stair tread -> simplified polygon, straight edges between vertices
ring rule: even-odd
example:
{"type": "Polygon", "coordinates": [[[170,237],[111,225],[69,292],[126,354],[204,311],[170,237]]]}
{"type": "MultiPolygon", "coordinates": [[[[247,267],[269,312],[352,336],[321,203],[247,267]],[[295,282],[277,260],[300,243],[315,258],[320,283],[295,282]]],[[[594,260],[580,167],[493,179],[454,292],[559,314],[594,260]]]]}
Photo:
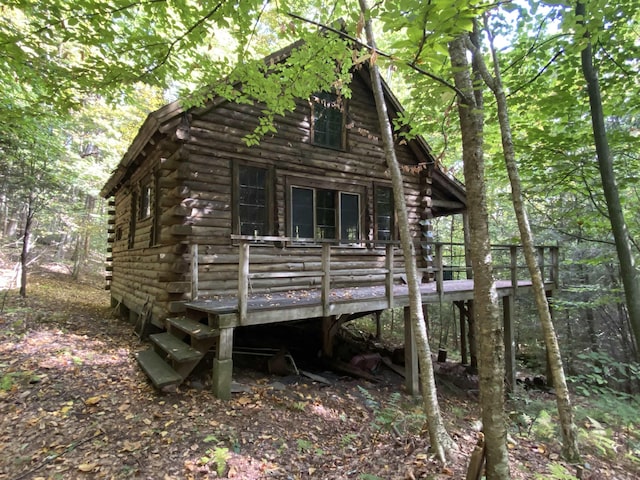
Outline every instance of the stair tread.
{"type": "Polygon", "coordinates": [[[185,362],[202,358],[203,354],[168,332],[164,332],[162,333],[154,334],[149,336],[150,340],[168,354],[171,358],[177,362],[185,362]]]}
{"type": "Polygon", "coordinates": [[[138,363],[150,379],[155,387],[159,389],[169,385],[182,383],[183,378],[152,349],[144,351],[139,352],[136,356],[138,363]]]}
{"type": "Polygon", "coordinates": [[[168,323],[198,340],[212,338],[219,336],[219,330],[210,327],[206,325],[186,317],[176,317],[174,318],[168,318],[166,323],[168,323]]]}

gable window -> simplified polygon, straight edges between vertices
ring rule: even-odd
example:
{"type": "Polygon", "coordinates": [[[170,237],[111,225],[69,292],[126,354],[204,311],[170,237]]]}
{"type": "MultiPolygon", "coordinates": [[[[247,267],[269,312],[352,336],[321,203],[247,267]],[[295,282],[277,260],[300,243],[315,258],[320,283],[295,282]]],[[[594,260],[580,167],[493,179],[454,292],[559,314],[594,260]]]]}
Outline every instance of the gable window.
{"type": "Polygon", "coordinates": [[[270,210],[271,172],[265,168],[239,164],[234,170],[234,217],[234,232],[243,235],[250,235],[259,236],[270,235],[270,210]]]}
{"type": "Polygon", "coordinates": [[[314,95],[312,99],[312,143],[316,145],[340,150],[344,148],[344,109],[339,106],[337,94],[321,92],[314,95]]]}
{"type": "Polygon", "coordinates": [[[298,238],[338,239],[350,243],[357,242],[360,238],[360,195],[332,190],[293,186],[291,186],[291,237],[298,238]]]}
{"type": "Polygon", "coordinates": [[[393,240],[395,236],[394,234],[395,230],[393,192],[392,187],[376,186],[374,194],[375,196],[375,238],[378,240],[393,240]]]}

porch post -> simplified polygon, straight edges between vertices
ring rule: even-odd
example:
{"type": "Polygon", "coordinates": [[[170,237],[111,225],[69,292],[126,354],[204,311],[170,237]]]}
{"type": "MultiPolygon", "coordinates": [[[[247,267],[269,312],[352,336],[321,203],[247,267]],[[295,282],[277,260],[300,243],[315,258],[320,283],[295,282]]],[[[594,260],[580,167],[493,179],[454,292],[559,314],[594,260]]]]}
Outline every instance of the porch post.
{"type": "Polygon", "coordinates": [[[232,355],[233,345],[233,336],[234,328],[220,328],[220,334],[217,340],[216,351],[216,357],[213,361],[212,382],[212,391],[215,396],[223,400],[227,400],[231,398],[231,388],[233,365],[232,355]]]}
{"type": "Polygon", "coordinates": [[[508,295],[503,298],[503,312],[504,334],[505,358],[505,375],[507,392],[512,392],[516,383],[515,339],[514,328],[514,316],[515,304],[513,295],[508,295]]]}
{"type": "Polygon", "coordinates": [[[403,308],[404,314],[405,356],[405,383],[407,391],[410,395],[418,395],[420,392],[418,359],[414,336],[414,332],[411,320],[410,307],[407,306],[403,308]]]}
{"type": "Polygon", "coordinates": [[[239,321],[241,325],[246,321],[249,289],[249,264],[250,246],[248,241],[244,240],[240,240],[239,244],[238,281],[238,309],[239,321]]]}
{"type": "Polygon", "coordinates": [[[199,280],[198,273],[199,275],[198,252],[198,243],[191,244],[191,300],[198,300],[199,280]]]}

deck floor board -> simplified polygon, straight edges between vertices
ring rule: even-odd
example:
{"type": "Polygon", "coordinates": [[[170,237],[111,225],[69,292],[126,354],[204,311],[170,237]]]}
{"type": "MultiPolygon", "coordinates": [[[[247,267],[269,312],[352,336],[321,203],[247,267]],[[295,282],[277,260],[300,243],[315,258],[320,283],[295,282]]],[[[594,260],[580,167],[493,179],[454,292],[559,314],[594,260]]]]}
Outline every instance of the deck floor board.
{"type": "MultiPolygon", "coordinates": [[[[256,317],[266,312],[283,311],[283,321],[306,318],[309,313],[316,312],[321,304],[321,289],[313,289],[266,293],[249,293],[247,305],[247,315],[256,317]],[[285,315],[288,310],[300,312],[290,312],[292,315],[285,315]]],[[[384,285],[374,286],[343,288],[332,288],[329,297],[329,311],[341,313],[346,311],[356,313],[380,309],[381,302],[386,299],[384,285]]],[[[441,301],[473,300],[474,280],[451,280],[443,282],[443,290],[441,294],[437,291],[436,282],[421,283],[421,289],[423,304],[439,303],[441,301]]],[[[189,310],[221,315],[238,313],[238,298],[234,295],[198,299],[187,303],[185,307],[189,310]]],[[[393,290],[394,307],[403,307],[409,305],[408,285],[394,285],[393,290]]],[[[507,296],[513,292],[511,281],[505,280],[496,280],[496,286],[499,296],[507,296]]],[[[517,291],[526,291],[531,289],[531,280],[520,280],[517,286],[517,291]]],[[[268,319],[264,323],[272,323],[274,316],[264,316],[268,319]]],[[[251,324],[263,323],[255,319],[251,324]]],[[[546,287],[552,289],[550,282],[546,287]]]]}

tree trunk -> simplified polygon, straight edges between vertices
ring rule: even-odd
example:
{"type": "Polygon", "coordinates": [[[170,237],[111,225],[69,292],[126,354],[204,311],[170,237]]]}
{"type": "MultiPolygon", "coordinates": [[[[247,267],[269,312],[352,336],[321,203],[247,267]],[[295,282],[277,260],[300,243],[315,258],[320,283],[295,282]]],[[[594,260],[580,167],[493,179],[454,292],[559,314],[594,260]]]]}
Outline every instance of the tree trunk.
{"type": "Polygon", "coordinates": [[[487,467],[487,480],[510,479],[508,452],[506,444],[507,433],[504,406],[504,378],[505,372],[503,330],[492,266],[485,184],[484,179],[483,140],[483,109],[481,92],[474,90],[468,64],[465,43],[465,35],[449,43],[449,51],[456,88],[465,94],[457,98],[462,138],[464,171],[469,214],[470,248],[474,278],[474,326],[478,343],[478,366],[483,427],[486,443],[487,467]]]}
{"type": "Polygon", "coordinates": [[[512,191],[512,201],[519,229],[525,259],[531,279],[536,305],[542,328],[547,354],[547,364],[556,393],[556,398],[563,440],[563,452],[566,459],[571,462],[577,462],[580,458],[577,439],[577,431],[573,418],[573,413],[560,350],[545,289],[544,282],[538,261],[533,236],[524,203],[521,183],[517,167],[509,117],[507,101],[502,82],[499,62],[492,40],[490,46],[494,69],[492,78],[478,49],[474,48],[474,56],[477,60],[485,81],[495,95],[502,140],[503,153],[512,191]]]}
{"type": "MultiPolygon", "coordinates": [[[[638,273],[635,267],[631,244],[621,204],[613,166],[613,160],[610,153],[604,117],[598,77],[592,61],[592,48],[588,30],[585,32],[586,44],[581,53],[582,70],[586,81],[590,104],[592,125],[599,169],[602,181],[603,190],[616,247],[617,255],[619,260],[622,280],[628,312],[636,347],[636,360],[640,361],[640,320],[640,286],[638,282],[638,273]]],[[[585,4],[578,0],[576,7],[576,15],[580,18],[585,18],[586,12],[585,4]]],[[[584,25],[584,19],[577,22],[584,25]]]]}
{"type": "MultiPolygon", "coordinates": [[[[427,417],[431,448],[443,464],[446,460],[446,452],[457,447],[445,429],[438,402],[431,354],[422,307],[422,299],[419,284],[414,245],[411,238],[405,200],[401,170],[395,153],[392,129],[387,111],[380,75],[377,65],[372,61],[369,67],[371,80],[382,137],[385,158],[391,174],[395,206],[406,271],[410,302],[411,322],[414,331],[422,389],[424,410],[427,417]]],[[[366,0],[359,0],[361,10],[366,19],[365,28],[368,44],[375,49],[375,41],[366,0]]]]}
{"type": "Polygon", "coordinates": [[[32,233],[32,228],[34,213],[33,205],[35,200],[32,193],[28,198],[26,215],[23,233],[23,241],[20,259],[21,272],[20,283],[20,288],[19,292],[20,296],[25,297],[27,296],[27,272],[28,258],[32,233]]]}

